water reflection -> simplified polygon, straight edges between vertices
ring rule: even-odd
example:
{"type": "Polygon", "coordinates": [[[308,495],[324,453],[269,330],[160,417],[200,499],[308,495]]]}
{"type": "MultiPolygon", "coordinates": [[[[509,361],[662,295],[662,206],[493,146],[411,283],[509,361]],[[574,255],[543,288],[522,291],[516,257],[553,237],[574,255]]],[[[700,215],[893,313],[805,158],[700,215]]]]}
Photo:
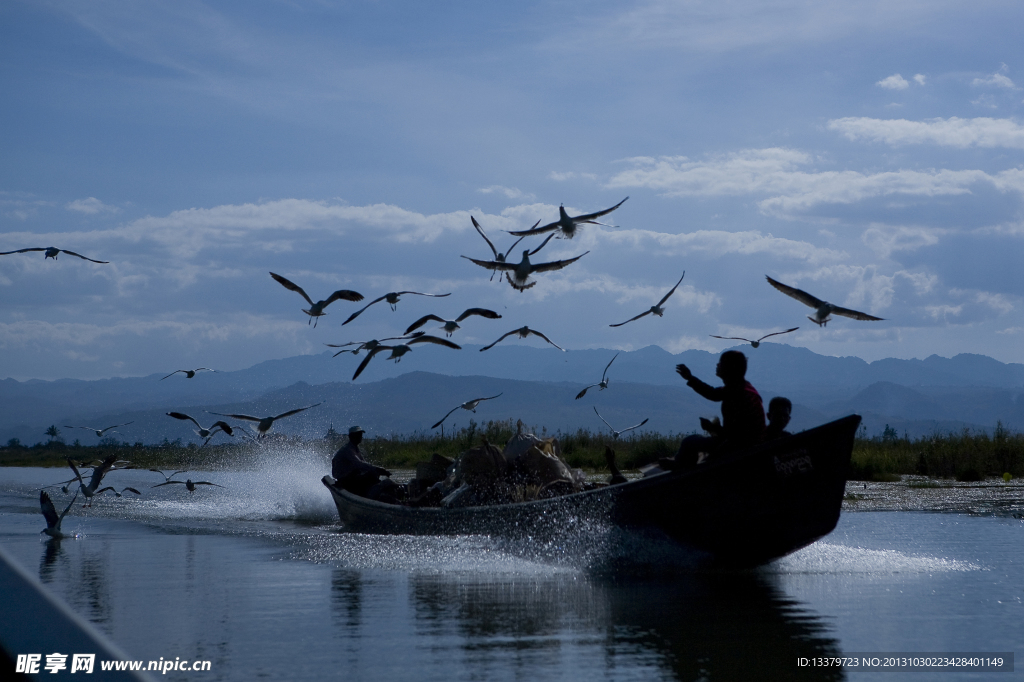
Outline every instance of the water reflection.
{"type": "Polygon", "coordinates": [[[821,618],[784,594],[774,582],[774,576],[746,573],[691,575],[673,580],[616,582],[591,580],[578,575],[526,576],[489,581],[476,576],[470,581],[443,575],[412,576],[411,597],[418,634],[436,639],[456,634],[465,662],[486,668],[524,665],[532,670],[546,659],[563,664],[569,647],[581,647],[594,655],[583,655],[589,669],[597,664],[603,673],[644,670],[651,677],[687,680],[771,679],[844,680],[842,671],[796,667],[797,657],[840,656],[839,642],[829,635],[821,618]]]}
{"type": "Polygon", "coordinates": [[[49,583],[53,580],[56,567],[56,563],[61,553],[61,538],[51,538],[44,543],[44,550],[40,561],[39,572],[40,581],[44,583],[49,583]]]}

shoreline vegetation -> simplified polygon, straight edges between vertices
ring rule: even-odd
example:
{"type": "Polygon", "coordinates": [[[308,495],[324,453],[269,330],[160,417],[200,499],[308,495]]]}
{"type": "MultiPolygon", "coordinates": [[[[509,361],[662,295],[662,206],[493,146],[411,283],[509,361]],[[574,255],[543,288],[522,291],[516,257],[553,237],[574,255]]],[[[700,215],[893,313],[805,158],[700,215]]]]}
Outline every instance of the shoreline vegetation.
{"type": "MultiPolygon", "coordinates": [[[[849,479],[860,481],[898,481],[903,474],[978,482],[988,477],[1024,477],[1024,434],[1007,430],[999,423],[992,434],[964,431],[910,439],[887,426],[881,435],[869,438],[861,432],[855,440],[849,479]]],[[[260,445],[249,441],[220,442],[201,447],[195,443],[183,444],[180,439],[155,444],[129,443],[106,437],[95,446],[65,443],[54,426],[45,433],[51,439],[28,447],[13,439],[0,448],[0,466],[67,467],[67,457],[79,462],[91,462],[115,454],[135,468],[206,470],[248,468],[256,461],[265,461],[262,453],[276,449],[297,449],[323,456],[327,474],[332,453],[347,441],[347,437],[330,429],[322,438],[307,440],[280,434],[270,434],[260,445]]],[[[469,425],[446,435],[417,433],[411,435],[366,437],[361,447],[367,460],[390,469],[411,469],[436,453],[454,459],[461,453],[480,444],[482,438],[502,448],[516,431],[512,420],[479,424],[471,420],[469,425]]],[[[626,472],[675,454],[683,434],[632,433],[615,441],[606,433],[581,429],[568,433],[548,433],[543,429],[524,429],[542,437],[557,437],[567,465],[590,472],[608,472],[603,450],[607,443],[616,450],[618,467],[626,472]]]]}

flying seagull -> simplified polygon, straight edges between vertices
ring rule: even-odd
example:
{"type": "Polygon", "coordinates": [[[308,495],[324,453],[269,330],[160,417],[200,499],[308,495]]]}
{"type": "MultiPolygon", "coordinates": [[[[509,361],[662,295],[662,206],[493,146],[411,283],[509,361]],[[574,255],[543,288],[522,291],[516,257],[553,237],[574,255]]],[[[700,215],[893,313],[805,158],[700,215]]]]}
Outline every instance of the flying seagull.
{"type": "Polygon", "coordinates": [[[406,343],[393,346],[379,345],[369,351],[367,355],[359,365],[352,378],[353,382],[360,375],[372,359],[376,354],[385,350],[389,350],[392,352],[387,359],[393,359],[396,363],[400,361],[401,357],[412,350],[411,345],[413,344],[427,342],[448,347],[457,350],[461,350],[461,346],[442,338],[426,335],[422,335],[411,339],[406,343]]]}
{"type": "Polygon", "coordinates": [[[91,431],[95,433],[97,437],[102,438],[104,433],[118,427],[128,425],[133,423],[133,421],[125,423],[111,426],[101,429],[97,429],[92,427],[80,426],[74,426],[64,425],[64,428],[79,428],[91,431]]]}
{"type": "Polygon", "coordinates": [[[275,416],[262,417],[258,417],[241,414],[226,414],[209,412],[210,414],[244,420],[248,421],[257,422],[257,437],[262,438],[271,428],[275,420],[281,419],[315,407],[323,403],[316,404],[291,410],[275,416]]]}
{"type": "Polygon", "coordinates": [[[417,295],[433,297],[443,297],[450,296],[450,293],[442,294],[432,294],[410,291],[404,291],[400,292],[390,292],[372,301],[361,309],[352,314],[342,325],[347,324],[353,320],[369,307],[380,301],[387,301],[390,305],[393,311],[396,310],[396,305],[402,295],[417,295]]]}
{"type": "Polygon", "coordinates": [[[57,247],[46,247],[26,248],[18,250],[6,252],[0,252],[0,255],[6,255],[29,252],[36,252],[40,251],[44,252],[44,259],[51,258],[57,260],[58,254],[62,252],[92,262],[102,264],[108,264],[108,261],[101,261],[92,259],[72,251],[56,248],[57,247]]]}
{"type": "Polygon", "coordinates": [[[342,353],[348,352],[356,355],[362,350],[371,351],[381,345],[383,341],[398,340],[406,340],[419,337],[425,335],[425,332],[414,332],[416,333],[404,335],[400,337],[390,337],[382,339],[374,339],[364,342],[351,342],[344,344],[323,344],[329,347],[343,349],[334,354],[333,358],[342,353]],[[354,349],[348,349],[347,346],[358,346],[354,349]]]}
{"type": "Polygon", "coordinates": [[[100,464],[93,469],[89,484],[85,484],[78,469],[70,458],[67,459],[68,464],[74,473],[80,485],[80,491],[84,494],[88,501],[87,506],[91,507],[92,499],[100,485],[103,477],[114,465],[117,460],[117,455],[110,455],[100,464]]]}
{"type": "Polygon", "coordinates": [[[204,371],[208,371],[215,372],[217,371],[210,368],[202,367],[190,370],[186,369],[180,369],[173,372],[161,378],[163,380],[172,376],[178,373],[184,373],[188,379],[193,378],[197,372],[204,371]]]}
{"type": "Polygon", "coordinates": [[[210,482],[198,481],[193,482],[190,478],[185,481],[173,480],[169,480],[163,483],[152,486],[152,488],[165,486],[171,484],[180,484],[185,485],[187,490],[191,493],[194,493],[197,485],[209,485],[224,488],[224,486],[210,482]]]}
{"type": "Polygon", "coordinates": [[[303,289],[289,280],[275,273],[270,272],[271,277],[285,287],[285,288],[298,293],[309,303],[310,308],[302,311],[310,316],[310,323],[315,318],[325,315],[324,309],[331,303],[337,300],[360,301],[365,297],[361,294],[351,290],[339,290],[334,292],[326,299],[314,303],[303,289]]]}
{"type": "MultiPolygon", "coordinates": [[[[506,262],[507,257],[523,238],[525,238],[525,235],[516,240],[508,250],[504,253],[498,252],[495,246],[486,235],[479,224],[472,215],[471,220],[478,233],[483,237],[490,247],[494,256],[494,261],[503,263],[506,262]]],[[[534,255],[542,249],[554,235],[549,235],[540,246],[532,250],[529,255],[534,255]]],[[[540,221],[538,220],[531,229],[538,227],[540,221]]],[[[495,270],[491,276],[491,281],[497,271],[495,270]]]]}
{"type": "MultiPolygon", "coordinates": [[[[196,426],[198,430],[193,431],[201,438],[206,439],[203,445],[207,444],[212,437],[219,431],[225,432],[228,436],[233,436],[233,430],[231,426],[225,422],[221,420],[216,421],[209,429],[205,428],[194,418],[186,414],[178,412],[168,412],[166,415],[176,419],[192,421],[196,426]]],[[[174,472],[178,474],[183,472],[174,472]]]]}
{"type": "Polygon", "coordinates": [[[524,291],[535,285],[536,281],[527,283],[530,275],[534,273],[558,270],[563,268],[589,253],[589,251],[571,259],[534,264],[529,261],[530,251],[524,250],[522,259],[518,265],[501,261],[487,261],[461,256],[482,267],[498,271],[504,271],[509,282],[514,288],[520,291],[524,291]]]}
{"type": "Polygon", "coordinates": [[[430,427],[432,429],[436,428],[442,424],[452,413],[461,408],[476,413],[476,408],[480,402],[493,399],[501,396],[502,392],[494,396],[474,399],[463,403],[449,411],[442,419],[430,427]]]}
{"type": "Polygon", "coordinates": [[[617,431],[600,415],[595,405],[594,410],[597,415],[608,427],[612,432],[614,439],[617,439],[621,434],[640,427],[648,422],[650,418],[646,418],[638,424],[617,431]]]}
{"type": "Polygon", "coordinates": [[[675,291],[685,276],[685,270],[680,279],[674,287],[660,300],[658,304],[654,305],[648,310],[622,323],[614,324],[610,324],[611,327],[618,327],[640,318],[649,314],[653,314],[662,317],[664,313],[664,305],[668,299],[675,291]]]}
{"type": "Polygon", "coordinates": [[[723,337],[715,335],[710,335],[711,337],[726,340],[741,340],[750,343],[753,348],[758,348],[761,342],[765,339],[772,336],[789,333],[797,330],[800,328],[798,327],[768,334],[763,336],[756,340],[752,340],[740,337],[723,337]]]}
{"type": "Polygon", "coordinates": [[[465,311],[458,317],[454,320],[447,320],[435,315],[427,315],[421,318],[408,327],[405,332],[407,335],[427,322],[433,320],[442,323],[447,336],[451,336],[460,326],[458,323],[471,316],[480,316],[489,319],[501,319],[501,315],[491,310],[480,308],[470,308],[465,311]]]}
{"type": "MultiPolygon", "coordinates": [[[[58,540],[69,536],[62,533],[61,526],[63,519],[77,499],[78,494],[77,490],[71,501],[59,516],[51,499],[44,489],[40,494],[40,501],[41,511],[47,524],[47,528],[39,532],[46,534],[52,538],[58,540]]],[[[75,537],[73,533],[71,537],[75,537]]]]}
{"type": "Polygon", "coordinates": [[[612,212],[624,203],[629,197],[627,197],[611,208],[593,213],[571,217],[565,212],[564,205],[559,207],[560,217],[558,221],[539,227],[535,227],[528,230],[509,232],[515,236],[522,236],[545,233],[559,229],[561,238],[570,239],[575,236],[578,226],[582,224],[593,224],[611,227],[615,226],[598,223],[595,219],[612,212]]]}
{"type": "Polygon", "coordinates": [[[785,294],[815,309],[814,315],[807,318],[820,326],[825,326],[830,319],[830,315],[834,314],[865,321],[881,321],[885,318],[872,316],[865,313],[841,307],[819,299],[804,291],[781,283],[767,276],[767,281],[775,288],[785,294]]]}
{"type": "Polygon", "coordinates": [[[185,473],[189,470],[181,470],[175,471],[169,475],[165,474],[162,470],[154,469],[149,470],[153,472],[160,473],[165,478],[165,482],[171,481],[174,476],[181,473],[185,473]]]}
{"type": "Polygon", "coordinates": [[[122,497],[122,495],[125,491],[129,491],[141,496],[141,492],[136,489],[132,487],[125,487],[119,493],[113,486],[109,486],[96,491],[93,495],[99,495],[109,490],[114,491],[115,497],[122,497]]]}
{"type": "Polygon", "coordinates": [[[527,326],[508,332],[491,344],[480,349],[481,352],[487,350],[508,337],[515,334],[524,339],[532,334],[538,336],[547,342],[560,350],[564,351],[565,350],[553,342],[541,332],[531,329],[527,326]]]}
{"type": "Polygon", "coordinates": [[[578,400],[584,397],[589,388],[597,387],[601,390],[604,390],[608,385],[607,372],[611,365],[617,357],[618,352],[609,362],[602,374],[602,379],[599,383],[588,386],[583,389],[576,395],[575,399],[578,400]]]}

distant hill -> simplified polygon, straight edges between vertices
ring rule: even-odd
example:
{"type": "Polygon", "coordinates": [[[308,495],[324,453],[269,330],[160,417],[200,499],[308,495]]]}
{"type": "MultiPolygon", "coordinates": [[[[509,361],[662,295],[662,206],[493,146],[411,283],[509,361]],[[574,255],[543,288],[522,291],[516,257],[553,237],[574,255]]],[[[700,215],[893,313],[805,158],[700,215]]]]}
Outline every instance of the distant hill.
{"type": "MultiPolygon", "coordinates": [[[[673,371],[680,361],[711,383],[718,354],[690,350],[675,355],[655,346],[620,353],[609,371],[610,387],[605,392],[592,389],[582,401],[572,399],[581,387],[596,382],[615,351],[598,349],[562,352],[556,349],[510,344],[482,352],[474,345],[460,351],[418,346],[398,364],[377,356],[355,384],[350,378],[363,356],[320,354],[269,361],[235,372],[200,373],[190,380],[179,374],[162,381],[165,372],[144,377],[97,380],[20,381],[0,379],[0,444],[14,437],[29,445],[44,439],[46,426],[57,424],[68,442],[96,443],[95,434],[65,426],[103,427],[128,420],[136,423],[120,430],[119,439],[149,443],[190,437],[189,424],[165,417],[165,411],[187,411],[205,424],[216,419],[203,410],[264,415],[322,401],[322,406],[280,422],[275,429],[312,436],[321,436],[332,422],[338,430],[356,421],[372,432],[401,434],[424,430],[461,402],[502,392],[502,398],[481,405],[476,416],[459,409],[448,422],[465,425],[468,419],[519,419],[552,432],[603,428],[592,406],[619,429],[650,417],[648,428],[665,433],[693,432],[698,417],[717,414],[717,407],[697,397],[673,371]]],[[[962,429],[991,429],[999,419],[1009,428],[1024,431],[1024,365],[1001,363],[986,356],[963,354],[948,359],[935,356],[922,360],[887,359],[869,363],[857,358],[821,356],[803,348],[767,343],[756,349],[740,347],[750,359],[748,377],[766,400],[784,394],[795,402],[793,428],[804,428],[853,411],[864,416],[867,434],[878,434],[886,425],[911,435],[962,429]]]]}

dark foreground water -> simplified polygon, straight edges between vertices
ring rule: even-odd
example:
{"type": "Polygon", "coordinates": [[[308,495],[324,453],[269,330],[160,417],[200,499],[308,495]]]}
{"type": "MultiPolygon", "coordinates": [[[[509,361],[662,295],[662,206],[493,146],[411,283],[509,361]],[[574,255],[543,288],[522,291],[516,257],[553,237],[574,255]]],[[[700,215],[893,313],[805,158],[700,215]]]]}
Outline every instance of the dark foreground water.
{"type": "MultiPolygon", "coordinates": [[[[157,473],[130,470],[111,473],[109,484],[138,486],[144,497],[100,499],[91,510],[78,503],[63,524],[80,538],[44,543],[37,487],[67,478],[60,469],[0,469],[0,543],[44,583],[134,658],[210,660],[210,672],[168,672],[168,680],[336,679],[357,680],[706,680],[805,679],[1024,680],[1024,537],[1024,485],[916,490],[897,485],[849,486],[855,494],[834,533],[812,546],[754,572],[699,571],[673,546],[599,527],[559,544],[534,546],[481,537],[435,538],[364,536],[339,532],[332,500],[319,482],[319,462],[292,455],[291,463],[244,472],[192,473],[193,478],[221,483],[227,488],[202,487],[191,496],[181,486],[147,487],[162,480],[157,473]],[[853,652],[967,652],[1017,652],[1014,673],[863,673],[797,666],[798,658],[840,656],[853,652]],[[914,508],[916,498],[930,511],[876,511],[914,508]]],[[[55,502],[71,499],[53,488],[55,502]]]]}

